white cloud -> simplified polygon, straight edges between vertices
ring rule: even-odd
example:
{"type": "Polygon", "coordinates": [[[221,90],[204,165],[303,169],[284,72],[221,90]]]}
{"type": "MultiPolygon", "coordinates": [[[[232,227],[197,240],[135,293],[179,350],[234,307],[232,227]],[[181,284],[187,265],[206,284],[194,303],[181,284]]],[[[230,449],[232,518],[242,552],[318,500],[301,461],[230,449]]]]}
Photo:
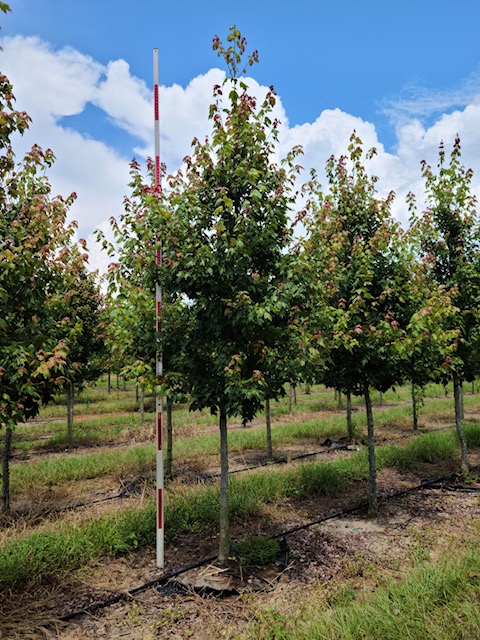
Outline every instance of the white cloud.
{"type": "Polygon", "coordinates": [[[462,108],[478,100],[480,92],[480,73],[474,73],[455,87],[444,90],[432,89],[420,86],[410,85],[403,90],[403,97],[385,102],[383,111],[395,121],[405,118],[420,117],[426,117],[448,111],[457,108],[462,108]]]}
{"type": "Polygon", "coordinates": [[[103,67],[91,58],[70,48],[54,51],[47,44],[36,37],[21,37],[5,38],[2,42],[4,51],[0,54],[2,61],[2,68],[13,83],[17,102],[21,106],[28,107],[28,113],[35,121],[39,120],[43,123],[56,118],[80,113],[96,93],[96,85],[103,72],[103,67]]]}
{"type": "MultiPolygon", "coordinates": [[[[32,126],[21,141],[15,141],[18,155],[34,142],[54,150],[58,160],[49,174],[55,193],[66,195],[73,191],[79,195],[71,213],[79,222],[79,235],[90,237],[94,228],[107,228],[109,217],[121,215],[123,198],[128,192],[130,157],[123,156],[110,143],[84,135],[65,125],[62,118],[81,113],[89,103],[100,109],[115,127],[130,134],[139,144],[131,151],[141,158],[153,155],[153,119],[152,92],[145,81],[133,76],[127,62],[118,59],[105,66],[71,48],[54,50],[36,37],[2,39],[2,69],[12,81],[19,109],[27,111],[33,118],[32,126]]],[[[328,156],[346,154],[351,132],[355,129],[367,148],[376,147],[378,152],[370,167],[379,178],[378,188],[382,196],[393,190],[398,194],[393,213],[406,222],[405,194],[412,189],[421,199],[422,185],[420,162],[424,159],[435,166],[440,141],[444,140],[448,151],[457,133],[462,137],[463,163],[480,172],[480,100],[472,79],[462,96],[445,97],[445,104],[462,103],[454,112],[441,114],[428,127],[420,117],[429,112],[436,98],[423,93],[416,103],[393,105],[390,113],[396,125],[397,143],[395,152],[387,152],[380,141],[374,124],[335,108],[322,111],[315,121],[291,127],[279,96],[274,115],[281,121],[279,155],[283,155],[294,145],[303,145],[304,155],[298,160],[305,168],[316,167],[325,186],[324,167],[328,156]]],[[[170,172],[177,169],[190,150],[193,137],[203,138],[209,132],[208,109],[212,99],[212,86],[223,82],[225,74],[217,68],[196,77],[185,87],[178,85],[160,87],[161,155],[170,172]]],[[[98,247],[92,247],[91,266],[104,269],[110,259],[100,255],[98,247]]],[[[269,89],[248,78],[249,92],[261,101],[269,89]]],[[[480,173],[474,177],[474,190],[480,195],[480,173]]]]}

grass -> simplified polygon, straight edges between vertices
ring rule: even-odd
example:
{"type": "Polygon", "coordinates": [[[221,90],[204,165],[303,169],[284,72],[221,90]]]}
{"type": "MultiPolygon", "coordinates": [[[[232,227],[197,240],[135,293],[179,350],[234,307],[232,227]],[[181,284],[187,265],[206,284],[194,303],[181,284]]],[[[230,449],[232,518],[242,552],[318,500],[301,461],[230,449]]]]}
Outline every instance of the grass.
{"type": "Polygon", "coordinates": [[[124,510],[121,514],[92,519],[83,526],[68,525],[63,527],[58,531],[48,531],[37,533],[7,544],[0,552],[0,588],[36,580],[68,572],[80,567],[92,560],[101,556],[113,556],[126,553],[146,544],[154,544],[155,536],[155,506],[151,504],[145,508],[124,510]]]}
{"type": "Polygon", "coordinates": [[[478,537],[468,540],[469,550],[454,554],[436,563],[423,565],[403,580],[379,588],[372,593],[366,590],[357,592],[345,583],[343,591],[333,600],[327,596],[329,585],[323,585],[302,599],[302,607],[290,603],[288,615],[272,607],[258,613],[247,635],[241,636],[259,640],[338,640],[398,640],[402,639],[421,640],[469,640],[480,637],[480,545],[478,537]]]}
{"type": "MultiPolygon", "coordinates": [[[[39,460],[12,466],[11,476],[12,495],[31,486],[53,485],[76,480],[98,477],[112,473],[141,473],[154,467],[154,446],[150,444],[132,446],[125,450],[96,451],[79,454],[73,453],[63,457],[39,460]]],[[[274,448],[309,439],[318,443],[325,437],[334,434],[338,438],[346,435],[345,418],[340,415],[333,415],[325,420],[315,419],[289,424],[275,424],[272,434],[274,448]]],[[[174,455],[176,460],[187,458],[195,458],[200,460],[206,456],[218,454],[218,434],[213,433],[187,438],[182,438],[174,443],[174,455]]],[[[263,427],[231,430],[229,436],[229,451],[233,453],[249,450],[264,450],[266,445],[265,431],[263,427]]],[[[379,412],[376,416],[377,431],[399,423],[407,415],[408,407],[393,407],[379,412]]],[[[424,461],[428,461],[428,455],[439,457],[435,452],[435,434],[431,434],[433,439],[422,446],[423,436],[415,438],[413,448],[425,446],[424,461]]],[[[357,433],[363,432],[365,425],[365,415],[355,415],[357,433]]],[[[469,438],[476,438],[477,429],[470,423],[466,421],[465,429],[469,438]]],[[[78,435],[92,443],[92,438],[86,421],[87,429],[78,435]]],[[[64,443],[64,434],[59,433],[53,441],[60,447],[64,443]]],[[[118,429],[121,433],[125,421],[119,419],[118,426],[112,429],[112,434],[118,429]]],[[[433,402],[433,411],[446,401],[442,400],[433,402]]],[[[384,453],[380,453],[385,448],[379,448],[379,456],[388,455],[388,446],[384,453]]],[[[410,461],[406,459],[401,463],[408,467],[410,461]]],[[[474,440],[470,446],[476,446],[478,441],[474,440]]],[[[469,397],[473,403],[476,397],[469,397]]]]}
{"type": "MultiPolygon", "coordinates": [[[[145,544],[151,544],[155,533],[155,506],[149,501],[145,507],[90,520],[76,525],[55,525],[54,530],[30,534],[8,543],[0,551],[0,583],[3,587],[19,585],[27,581],[41,581],[61,571],[71,571],[100,556],[125,553],[145,544]]],[[[316,495],[333,496],[347,491],[350,480],[365,480],[369,471],[366,451],[360,451],[347,458],[323,464],[315,463],[291,466],[281,469],[269,467],[242,477],[231,477],[229,505],[231,516],[238,521],[260,514],[267,504],[289,498],[316,495]]],[[[165,514],[167,539],[171,540],[181,533],[216,529],[218,516],[219,486],[199,486],[173,485],[166,496],[165,514]]],[[[458,460],[458,448],[452,432],[421,435],[403,446],[393,445],[379,450],[378,467],[405,465],[412,467],[440,460],[458,460]]],[[[471,425],[466,429],[469,442],[480,440],[480,428],[471,425]]],[[[145,452],[138,453],[139,463],[143,465],[145,452]]]]}
{"type": "Polygon", "coordinates": [[[13,494],[26,490],[33,486],[52,486],[74,481],[98,477],[113,473],[117,475],[132,473],[138,474],[153,470],[155,458],[155,448],[153,444],[133,446],[125,450],[107,450],[85,454],[72,454],[56,458],[44,459],[11,467],[11,485],[13,494]]]}

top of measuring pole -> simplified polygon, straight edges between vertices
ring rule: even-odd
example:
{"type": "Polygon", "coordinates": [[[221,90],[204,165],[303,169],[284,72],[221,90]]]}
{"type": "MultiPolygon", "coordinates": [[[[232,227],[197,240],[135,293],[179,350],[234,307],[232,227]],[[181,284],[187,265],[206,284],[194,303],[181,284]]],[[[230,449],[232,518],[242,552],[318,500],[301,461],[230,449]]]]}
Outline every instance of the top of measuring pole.
{"type": "Polygon", "coordinates": [[[161,193],[160,172],[160,147],[159,124],[159,88],[158,81],[159,83],[158,74],[158,48],[153,48],[154,94],[154,131],[155,153],[155,193],[161,193]]]}

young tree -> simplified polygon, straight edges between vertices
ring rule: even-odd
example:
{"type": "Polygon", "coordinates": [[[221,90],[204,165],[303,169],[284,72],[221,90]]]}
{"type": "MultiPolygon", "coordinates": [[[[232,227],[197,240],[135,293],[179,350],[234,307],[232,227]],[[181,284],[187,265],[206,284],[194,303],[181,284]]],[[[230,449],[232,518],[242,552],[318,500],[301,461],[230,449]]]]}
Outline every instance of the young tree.
{"type": "Polygon", "coordinates": [[[138,163],[134,161],[131,165],[131,195],[124,200],[124,211],[118,221],[112,218],[111,224],[117,246],[110,245],[103,236],[99,234],[104,246],[117,259],[109,268],[109,331],[112,353],[118,353],[123,363],[122,373],[128,378],[134,380],[140,388],[140,409],[143,422],[144,410],[144,393],[155,390],[166,397],[167,429],[167,445],[165,465],[165,476],[172,478],[173,436],[172,412],[174,402],[185,401],[185,383],[181,371],[183,337],[189,314],[189,307],[177,296],[163,288],[162,327],[156,327],[155,312],[155,284],[158,268],[155,259],[155,245],[159,224],[158,219],[163,215],[168,201],[166,193],[158,192],[150,185],[153,181],[153,166],[149,162],[147,184],[138,163]],[[161,347],[164,374],[162,380],[156,380],[156,350],[161,347]]]}
{"type": "MultiPolygon", "coordinates": [[[[88,383],[95,382],[104,371],[106,351],[105,342],[105,329],[103,305],[103,299],[96,281],[96,275],[87,271],[84,262],[88,256],[74,251],[71,255],[69,268],[57,293],[51,297],[47,305],[51,315],[56,319],[56,336],[64,342],[68,350],[67,367],[64,372],[64,381],[62,386],[67,392],[67,429],[69,450],[73,448],[73,426],[75,390],[80,391],[88,383]]],[[[82,243],[84,249],[86,244],[82,243]]]]}
{"type": "Polygon", "coordinates": [[[21,133],[28,127],[29,117],[13,108],[14,98],[11,85],[5,76],[0,76],[0,99],[2,115],[0,122],[0,407],[0,424],[6,431],[3,453],[3,510],[8,511],[10,507],[9,478],[9,462],[12,432],[16,423],[35,416],[42,402],[49,398],[64,372],[67,350],[64,344],[56,339],[55,320],[49,312],[48,301],[61,284],[69,265],[73,228],[65,225],[67,211],[75,196],[64,199],[59,196],[53,197],[45,173],[54,161],[53,153],[34,146],[17,165],[10,141],[13,132],[21,133]]]}
{"type": "MultiPolygon", "coordinates": [[[[271,115],[276,99],[272,88],[259,106],[241,78],[246,42],[237,28],[231,27],[226,49],[217,36],[212,46],[226,62],[230,74],[222,85],[214,87],[214,102],[210,109],[213,131],[211,141],[194,141],[193,156],[186,158],[186,176],[177,183],[178,196],[173,199],[172,213],[163,219],[164,254],[168,260],[162,272],[168,290],[187,297],[192,317],[184,337],[184,353],[182,366],[193,401],[192,408],[208,408],[219,417],[221,463],[219,564],[226,564],[229,552],[228,501],[228,460],[227,421],[229,416],[239,415],[250,421],[263,404],[267,389],[266,377],[266,355],[270,349],[279,349],[289,322],[290,307],[282,280],[282,267],[290,238],[288,212],[294,201],[292,186],[296,169],[293,163],[297,151],[292,151],[280,167],[272,161],[277,139],[277,123],[271,115]]],[[[269,387],[268,392],[272,398],[282,393],[281,389],[269,387]]],[[[258,59],[255,51],[247,60],[248,67],[258,59]]]]}
{"type": "Polygon", "coordinates": [[[460,331],[456,353],[452,359],[455,406],[455,422],[461,449],[461,470],[465,476],[469,469],[467,445],[462,423],[462,384],[464,380],[472,380],[479,369],[480,326],[479,321],[480,287],[480,230],[475,198],[471,192],[472,170],[461,165],[461,153],[460,140],[457,135],[448,163],[443,142],[440,146],[438,163],[436,172],[426,162],[422,162],[428,208],[419,216],[413,215],[413,223],[423,255],[430,266],[431,277],[448,288],[456,287],[457,292],[454,301],[458,311],[450,328],[460,331]]]}
{"type": "Polygon", "coordinates": [[[362,162],[372,157],[373,151],[364,155],[361,141],[354,133],[350,139],[349,154],[337,160],[332,156],[327,164],[327,175],[329,182],[329,193],[324,197],[314,180],[310,186],[312,195],[311,210],[307,223],[310,234],[305,247],[309,263],[309,271],[317,285],[315,302],[311,309],[312,333],[329,341],[328,368],[322,375],[324,381],[340,391],[364,396],[368,430],[369,488],[370,510],[374,514],[378,511],[376,476],[376,460],[372,406],[370,394],[372,389],[383,391],[402,380],[404,373],[402,348],[407,322],[404,311],[404,304],[408,282],[408,262],[400,228],[390,215],[391,193],[384,201],[376,196],[375,178],[368,175],[362,162]]]}

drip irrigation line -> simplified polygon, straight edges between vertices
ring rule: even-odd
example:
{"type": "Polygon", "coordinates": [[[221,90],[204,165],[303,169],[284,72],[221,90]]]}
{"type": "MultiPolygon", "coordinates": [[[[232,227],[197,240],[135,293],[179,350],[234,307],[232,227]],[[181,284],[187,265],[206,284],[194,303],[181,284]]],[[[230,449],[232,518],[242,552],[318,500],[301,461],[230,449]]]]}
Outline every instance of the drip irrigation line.
{"type": "MultiPolygon", "coordinates": [[[[257,469],[280,464],[285,464],[320,455],[332,450],[328,448],[313,452],[294,456],[289,459],[282,459],[261,463],[260,464],[229,471],[229,475],[253,471],[257,469]]],[[[130,497],[131,493],[127,491],[120,491],[118,494],[86,502],[82,502],[48,511],[45,515],[54,514],[58,514],[64,512],[73,511],[77,509],[100,503],[117,499],[124,499],[130,497]]],[[[384,440],[382,444],[378,444],[378,446],[386,446],[385,443],[394,441],[409,437],[415,436],[415,434],[405,434],[395,438],[384,440]]],[[[219,478],[221,474],[202,474],[198,476],[197,480],[207,480],[219,478]]],[[[431,433],[453,429],[453,426],[430,430],[426,433],[431,433]]],[[[340,451],[345,449],[336,449],[340,451]]]]}
{"type": "Polygon", "coordinates": [[[100,610],[124,600],[133,598],[136,595],[152,588],[158,587],[172,579],[186,572],[213,562],[216,560],[216,555],[211,557],[204,559],[183,567],[177,570],[165,573],[158,578],[148,582],[126,592],[117,594],[106,599],[100,602],[94,603],[83,609],[72,612],[58,618],[59,621],[66,622],[71,620],[81,615],[91,613],[100,610]]]}
{"type": "MultiPolygon", "coordinates": [[[[291,462],[310,457],[313,457],[328,452],[328,447],[327,449],[323,448],[324,449],[316,451],[311,453],[301,454],[285,459],[281,459],[259,463],[259,464],[230,471],[229,470],[229,475],[232,475],[274,465],[281,464],[287,464],[291,462]]],[[[219,478],[221,474],[217,473],[215,474],[201,474],[200,479],[212,479],[219,478]]]]}
{"type": "Polygon", "coordinates": [[[480,487],[468,487],[452,485],[445,485],[438,483],[430,487],[431,488],[436,489],[440,489],[444,491],[451,492],[457,492],[470,493],[474,494],[476,493],[480,493],[480,487]]]}
{"type": "MultiPolygon", "coordinates": [[[[284,464],[310,457],[312,457],[333,451],[354,451],[348,448],[349,444],[344,447],[342,446],[333,449],[327,446],[318,451],[294,456],[288,459],[281,459],[269,461],[246,467],[245,467],[228,472],[231,475],[251,471],[256,469],[278,464],[284,464]]],[[[433,429],[423,432],[410,432],[391,438],[384,438],[380,443],[377,439],[375,444],[380,447],[390,443],[394,443],[398,440],[449,430],[454,428],[453,424],[448,426],[442,427],[437,429],[433,429]]],[[[200,474],[199,479],[214,479],[220,477],[220,472],[215,474],[200,474]]]]}
{"type": "MultiPolygon", "coordinates": [[[[215,562],[218,556],[211,556],[173,571],[169,572],[126,592],[119,593],[102,601],[94,603],[82,609],[71,612],[58,618],[62,622],[68,622],[79,616],[104,609],[123,600],[133,599],[138,594],[165,584],[174,578],[189,571],[215,562]]],[[[365,509],[365,504],[348,507],[327,516],[323,516],[307,523],[290,528],[269,537],[274,539],[285,538],[293,534],[310,528],[321,523],[340,518],[365,509]]],[[[451,473],[443,477],[436,477],[424,480],[419,484],[409,488],[380,497],[381,503],[400,497],[430,488],[434,488],[444,480],[451,478],[451,473]]]]}

